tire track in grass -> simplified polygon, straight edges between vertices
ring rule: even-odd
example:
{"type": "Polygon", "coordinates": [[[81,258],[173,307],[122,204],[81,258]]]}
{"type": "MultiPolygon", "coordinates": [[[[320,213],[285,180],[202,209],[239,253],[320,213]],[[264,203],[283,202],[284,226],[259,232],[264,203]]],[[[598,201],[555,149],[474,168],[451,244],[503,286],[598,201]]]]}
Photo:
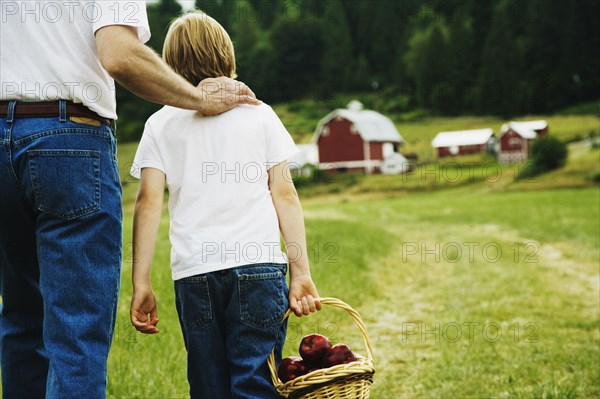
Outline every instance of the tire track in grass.
{"type": "MultiPolygon", "coordinates": [[[[566,243],[539,244],[539,264],[531,265],[509,259],[511,254],[498,265],[481,263],[471,264],[445,262],[426,264],[418,261],[399,263],[402,254],[397,252],[385,259],[380,272],[388,277],[380,280],[379,296],[364,307],[370,309],[366,322],[373,337],[378,373],[373,391],[376,398],[421,397],[480,397],[486,393],[495,397],[512,397],[517,392],[534,392],[541,385],[552,387],[559,392],[571,392],[576,380],[586,381],[585,393],[592,393],[597,372],[588,372],[581,365],[573,367],[572,372],[561,373],[555,381],[555,369],[560,369],[559,362],[573,363],[573,356],[561,355],[561,344],[553,341],[553,335],[558,333],[573,352],[581,354],[586,343],[598,345],[598,338],[588,338],[590,329],[597,329],[598,274],[588,260],[574,258],[564,259],[557,249],[566,243]],[[497,343],[461,341],[456,344],[432,341],[420,331],[420,342],[410,341],[413,326],[441,322],[442,326],[464,321],[497,323],[505,333],[511,334],[521,342],[501,341],[497,343]],[[515,326],[539,328],[539,339],[546,342],[538,347],[523,344],[523,331],[515,332],[515,326]],[[577,337],[565,336],[569,329],[552,326],[558,319],[547,315],[560,311],[562,319],[576,319],[577,337]],[[486,283],[483,279],[496,279],[496,284],[486,283]],[[479,387],[472,378],[483,378],[479,387]],[[596,321],[580,324],[589,317],[596,321]],[[485,291],[496,288],[498,295],[485,291]],[[483,290],[474,288],[480,284],[484,286],[483,290]],[[578,295],[584,294],[585,299],[579,300],[578,295]],[[491,363],[487,357],[498,359],[491,363]],[[539,362],[550,364],[540,367],[539,362]]],[[[520,236],[515,232],[484,225],[464,226],[460,234],[453,225],[454,237],[461,238],[463,242],[474,239],[472,233],[481,240],[498,243],[508,253],[512,242],[536,242],[520,236]]],[[[411,232],[411,240],[433,243],[431,234],[411,232]]],[[[439,226],[435,229],[441,237],[450,232],[448,226],[439,226]]],[[[402,241],[404,233],[394,228],[397,241],[402,241]]],[[[593,357],[588,355],[581,363],[589,363],[593,357]]]]}

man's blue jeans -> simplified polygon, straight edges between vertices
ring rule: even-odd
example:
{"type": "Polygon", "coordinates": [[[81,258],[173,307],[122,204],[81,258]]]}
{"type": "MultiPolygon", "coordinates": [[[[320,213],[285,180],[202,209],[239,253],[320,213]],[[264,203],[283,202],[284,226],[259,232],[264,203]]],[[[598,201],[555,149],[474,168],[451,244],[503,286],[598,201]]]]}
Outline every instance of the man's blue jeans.
{"type": "Polygon", "coordinates": [[[113,332],[120,277],[122,230],[121,189],[116,158],[116,140],[110,127],[75,123],[65,116],[49,118],[14,118],[10,115],[0,115],[0,277],[3,306],[0,317],[2,392],[4,398],[104,398],[106,388],[106,363],[113,332]]]}
{"type": "Polygon", "coordinates": [[[287,264],[258,264],[193,276],[175,281],[176,303],[188,355],[188,379],[192,399],[216,398],[221,399],[263,399],[280,398],[272,384],[267,360],[277,341],[275,352],[276,362],[281,361],[281,352],[285,337],[287,324],[282,322],[283,316],[288,307],[288,289],[285,277],[287,264]]]}

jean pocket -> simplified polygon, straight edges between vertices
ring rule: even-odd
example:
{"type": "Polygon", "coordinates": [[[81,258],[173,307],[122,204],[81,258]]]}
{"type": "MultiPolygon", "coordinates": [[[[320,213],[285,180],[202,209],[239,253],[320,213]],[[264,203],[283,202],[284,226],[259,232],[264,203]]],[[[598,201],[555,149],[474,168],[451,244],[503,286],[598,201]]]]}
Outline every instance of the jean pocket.
{"type": "Polygon", "coordinates": [[[285,276],[279,267],[258,267],[254,270],[250,267],[242,269],[238,276],[240,307],[240,316],[242,321],[248,324],[261,328],[266,328],[281,323],[285,312],[287,308],[286,287],[285,276]]]}
{"type": "Polygon", "coordinates": [[[100,210],[100,152],[91,150],[31,150],[27,152],[32,185],[39,210],[43,212],[66,220],[70,220],[100,210]]]}
{"type": "Polygon", "coordinates": [[[175,281],[178,309],[180,318],[185,327],[191,331],[197,330],[212,320],[213,316],[207,276],[202,275],[200,276],[192,276],[175,281]]]}

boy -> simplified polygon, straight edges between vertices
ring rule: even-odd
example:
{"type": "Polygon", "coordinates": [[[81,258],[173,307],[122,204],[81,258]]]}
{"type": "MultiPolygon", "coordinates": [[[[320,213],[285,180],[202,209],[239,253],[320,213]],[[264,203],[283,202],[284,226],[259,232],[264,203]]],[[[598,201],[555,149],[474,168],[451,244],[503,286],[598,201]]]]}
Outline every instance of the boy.
{"type": "MultiPolygon", "coordinates": [[[[131,320],[136,329],[147,334],[157,333],[157,308],[150,281],[150,268],[162,207],[165,179],[170,193],[169,204],[172,277],[175,281],[176,305],[188,355],[188,377],[191,398],[278,398],[271,382],[266,360],[274,346],[277,358],[281,359],[281,347],[285,339],[285,326],[280,322],[288,305],[299,317],[321,309],[317,291],[311,278],[307,256],[304,224],[301,207],[285,161],[297,150],[290,136],[271,108],[264,104],[258,107],[242,106],[219,116],[204,117],[194,112],[165,106],[148,120],[135,159],[132,175],[141,178],[134,216],[133,245],[134,249],[133,276],[134,291],[131,306],[131,320]],[[279,246],[280,229],[287,246],[290,275],[289,293],[286,282],[287,262],[279,246]]],[[[235,77],[235,61],[233,45],[225,30],[215,20],[200,12],[186,14],[173,22],[166,37],[163,53],[164,60],[178,73],[195,85],[205,78],[223,76],[235,77]]]]}

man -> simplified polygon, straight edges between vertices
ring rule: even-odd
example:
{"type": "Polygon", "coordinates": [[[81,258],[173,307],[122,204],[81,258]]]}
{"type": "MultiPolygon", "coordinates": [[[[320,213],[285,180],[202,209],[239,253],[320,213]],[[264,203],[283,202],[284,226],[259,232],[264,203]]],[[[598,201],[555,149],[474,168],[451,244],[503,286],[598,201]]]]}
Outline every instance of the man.
{"type": "Polygon", "coordinates": [[[121,193],[112,120],[117,119],[113,78],[133,93],[150,101],[198,111],[210,115],[223,112],[241,103],[258,104],[252,92],[244,85],[227,78],[209,79],[194,87],[167,67],[154,52],[144,45],[150,36],[144,1],[106,0],[60,1],[6,1],[1,1],[0,49],[0,279],[3,304],[0,317],[2,388],[3,398],[103,398],[106,390],[106,362],[114,328],[121,265],[121,193]]]}

